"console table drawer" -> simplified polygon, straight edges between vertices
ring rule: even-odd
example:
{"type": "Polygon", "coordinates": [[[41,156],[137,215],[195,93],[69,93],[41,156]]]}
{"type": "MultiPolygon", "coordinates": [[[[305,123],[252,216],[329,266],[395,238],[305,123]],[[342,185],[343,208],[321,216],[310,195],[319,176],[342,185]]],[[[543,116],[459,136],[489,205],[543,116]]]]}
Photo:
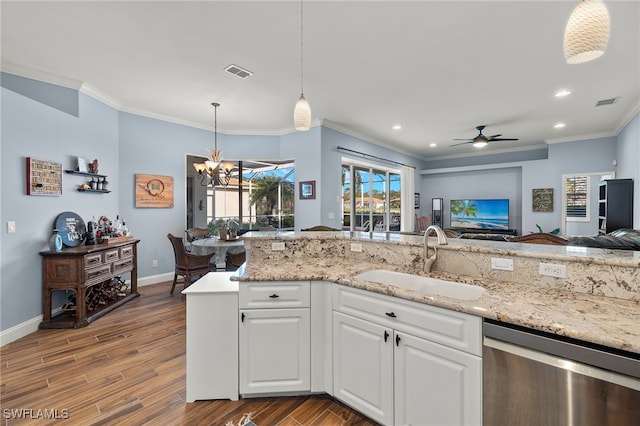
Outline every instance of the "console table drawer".
{"type": "Polygon", "coordinates": [[[92,285],[103,281],[111,278],[111,265],[107,264],[86,271],[86,286],[92,285]]]}
{"type": "Polygon", "coordinates": [[[117,275],[121,273],[127,272],[132,270],[134,265],[134,260],[131,256],[131,258],[124,259],[114,262],[113,267],[113,275],[117,275]]]}
{"type": "Polygon", "coordinates": [[[116,250],[105,251],[104,253],[104,257],[105,263],[107,263],[115,261],[119,259],[119,249],[114,249],[116,250]]]}
{"type": "Polygon", "coordinates": [[[133,257],[134,246],[129,246],[128,247],[124,247],[120,248],[120,258],[123,259],[129,257],[133,257]]]}
{"type": "Polygon", "coordinates": [[[103,254],[101,253],[97,253],[93,254],[89,254],[84,256],[84,264],[85,268],[90,268],[94,267],[103,263],[103,254]]]}

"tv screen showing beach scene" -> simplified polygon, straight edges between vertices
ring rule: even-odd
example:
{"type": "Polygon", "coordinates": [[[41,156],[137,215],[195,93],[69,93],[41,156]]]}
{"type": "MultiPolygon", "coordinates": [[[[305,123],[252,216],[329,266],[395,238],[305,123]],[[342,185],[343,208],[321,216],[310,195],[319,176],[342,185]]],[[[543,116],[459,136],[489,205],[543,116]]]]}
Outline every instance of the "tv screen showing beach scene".
{"type": "Polygon", "coordinates": [[[495,230],[509,230],[509,199],[464,199],[462,200],[451,200],[450,205],[450,226],[453,228],[465,228],[495,230]]]}

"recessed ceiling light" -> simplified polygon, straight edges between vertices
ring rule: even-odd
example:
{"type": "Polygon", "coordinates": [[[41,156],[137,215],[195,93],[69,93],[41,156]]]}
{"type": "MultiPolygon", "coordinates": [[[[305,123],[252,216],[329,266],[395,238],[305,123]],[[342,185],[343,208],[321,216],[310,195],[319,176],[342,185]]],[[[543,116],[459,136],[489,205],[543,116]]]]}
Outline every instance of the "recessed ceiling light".
{"type": "Polygon", "coordinates": [[[395,125],[393,125],[392,128],[394,130],[401,130],[402,128],[402,126],[397,124],[395,125]]]}
{"type": "Polygon", "coordinates": [[[437,144],[435,143],[431,143],[430,142],[429,147],[433,148],[437,146],[437,144]]]}
{"type": "Polygon", "coordinates": [[[565,97],[572,93],[570,92],[572,91],[564,89],[555,93],[555,97],[565,97]]]}
{"type": "Polygon", "coordinates": [[[556,123],[553,127],[557,129],[562,128],[566,127],[565,126],[565,123],[559,122],[560,123],[556,123]]]}

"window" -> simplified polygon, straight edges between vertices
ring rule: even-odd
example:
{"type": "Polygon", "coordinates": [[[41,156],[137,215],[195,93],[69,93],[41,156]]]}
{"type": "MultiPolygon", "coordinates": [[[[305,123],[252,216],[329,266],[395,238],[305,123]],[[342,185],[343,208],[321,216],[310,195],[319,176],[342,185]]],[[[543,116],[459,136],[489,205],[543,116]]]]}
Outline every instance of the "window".
{"type": "Polygon", "coordinates": [[[565,176],[564,185],[565,189],[566,221],[581,221],[590,222],[590,213],[589,209],[590,201],[590,178],[586,175],[571,175],[565,176]]]}
{"type": "Polygon", "coordinates": [[[400,231],[400,176],[397,171],[384,168],[380,166],[369,166],[359,163],[352,163],[348,160],[343,159],[342,172],[342,225],[343,229],[365,231],[400,231]]]}

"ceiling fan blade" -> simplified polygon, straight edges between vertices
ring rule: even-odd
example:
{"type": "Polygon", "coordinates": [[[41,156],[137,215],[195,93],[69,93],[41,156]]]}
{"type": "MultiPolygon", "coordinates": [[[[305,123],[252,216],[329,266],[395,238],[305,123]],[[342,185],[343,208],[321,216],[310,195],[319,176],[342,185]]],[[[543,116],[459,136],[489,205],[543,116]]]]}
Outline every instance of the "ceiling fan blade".
{"type": "Polygon", "coordinates": [[[452,139],[454,140],[469,141],[473,141],[473,139],[465,138],[467,139],[452,139]]]}
{"type": "MultiPolygon", "coordinates": [[[[450,145],[450,147],[453,147],[462,145],[466,144],[473,143],[473,140],[471,140],[469,141],[456,144],[450,145]]],[[[456,140],[460,140],[462,139],[458,139],[456,140]]]]}
{"type": "Polygon", "coordinates": [[[497,135],[488,136],[488,139],[492,139],[497,138],[503,135],[501,134],[495,134],[497,135]]]}
{"type": "Polygon", "coordinates": [[[514,138],[500,138],[496,139],[490,138],[489,141],[516,141],[520,139],[514,138]]]}

